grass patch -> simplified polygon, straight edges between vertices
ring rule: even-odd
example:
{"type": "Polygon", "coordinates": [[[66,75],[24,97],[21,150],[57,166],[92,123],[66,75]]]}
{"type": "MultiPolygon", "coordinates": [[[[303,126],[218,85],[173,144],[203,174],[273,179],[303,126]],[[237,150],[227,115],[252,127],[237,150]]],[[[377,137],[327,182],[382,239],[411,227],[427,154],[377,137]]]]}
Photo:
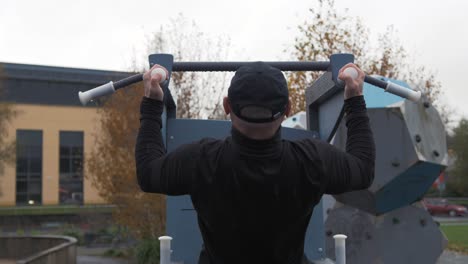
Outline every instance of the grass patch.
{"type": "Polygon", "coordinates": [[[448,248],[450,250],[456,251],[461,253],[468,254],[468,225],[441,225],[440,227],[443,232],[446,236],[449,241],[448,248]]]}

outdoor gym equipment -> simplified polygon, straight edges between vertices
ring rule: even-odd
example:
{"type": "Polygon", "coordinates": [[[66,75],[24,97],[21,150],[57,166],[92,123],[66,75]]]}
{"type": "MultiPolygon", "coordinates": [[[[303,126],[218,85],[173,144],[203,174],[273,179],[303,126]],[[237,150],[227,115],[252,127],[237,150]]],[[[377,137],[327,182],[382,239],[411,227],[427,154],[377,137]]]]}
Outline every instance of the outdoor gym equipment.
{"type": "MultiPolygon", "coordinates": [[[[341,83],[337,78],[339,69],[343,66],[341,57],[345,56],[349,58],[350,62],[354,60],[353,56],[348,54],[338,54],[330,56],[330,62],[317,62],[309,61],[293,62],[289,61],[281,62],[266,62],[270,65],[284,71],[331,71],[336,82],[341,85],[341,83]]],[[[99,97],[111,94],[120,89],[143,80],[143,74],[137,74],[121,80],[108,83],[85,92],[79,92],[79,97],[81,104],[86,105],[89,101],[99,97]]],[[[235,71],[240,67],[249,62],[174,62],[172,65],[172,72],[182,71],[235,71]]],[[[410,89],[391,82],[386,82],[370,76],[366,75],[365,82],[372,84],[388,92],[416,102],[421,98],[421,92],[410,89]]],[[[172,61],[172,55],[168,54],[155,54],[158,56],[165,56],[172,61]]],[[[164,81],[166,78],[162,78],[164,81]]]]}
{"type": "MultiPolygon", "coordinates": [[[[334,235],[343,234],[348,235],[346,257],[349,263],[371,263],[376,260],[391,263],[410,263],[405,261],[410,259],[417,263],[433,263],[441,253],[446,242],[429,214],[423,210],[417,202],[440,172],[446,166],[447,154],[443,124],[436,110],[422,98],[420,92],[409,89],[405,83],[380,77],[365,76],[364,94],[377,147],[376,175],[373,185],[366,190],[335,196],[326,196],[316,205],[305,236],[304,253],[312,263],[332,263],[329,259],[335,256],[334,235]],[[334,198],[339,202],[333,206],[334,198]],[[375,87],[384,88],[386,92],[375,87]]],[[[346,129],[343,124],[344,87],[337,78],[339,70],[346,64],[355,61],[351,54],[333,54],[328,62],[269,62],[270,65],[284,71],[325,71],[316,81],[305,89],[306,105],[306,117],[302,126],[305,130],[282,127],[282,137],[287,140],[310,138],[325,140],[341,148],[345,146],[346,129]]],[[[231,121],[179,119],[175,116],[176,106],[169,90],[171,73],[177,71],[234,71],[246,62],[174,62],[171,54],[154,54],[149,56],[150,67],[158,63],[169,71],[162,86],[164,91],[165,109],[162,118],[163,123],[162,134],[167,151],[171,152],[179,146],[206,137],[223,139],[230,134],[231,121]]],[[[188,264],[196,264],[202,245],[202,239],[198,228],[196,214],[189,196],[167,196],[166,234],[172,237],[171,245],[174,250],[171,255],[173,261],[188,264]]],[[[112,82],[80,94],[80,101],[84,104],[97,97],[111,94],[116,90],[142,80],[141,74],[112,83],[112,82]]]]}

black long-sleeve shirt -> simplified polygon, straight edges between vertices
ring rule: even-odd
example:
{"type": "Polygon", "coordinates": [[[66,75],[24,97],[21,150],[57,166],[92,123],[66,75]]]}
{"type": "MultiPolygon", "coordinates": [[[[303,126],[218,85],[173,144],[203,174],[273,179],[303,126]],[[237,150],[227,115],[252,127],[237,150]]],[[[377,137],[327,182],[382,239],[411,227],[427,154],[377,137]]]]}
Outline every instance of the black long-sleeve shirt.
{"type": "Polygon", "coordinates": [[[304,253],[304,245],[305,233],[314,207],[320,200],[323,194],[336,194],[369,187],[374,176],[375,147],[363,96],[357,96],[345,101],[346,124],[348,128],[346,153],[323,141],[309,139],[294,141],[282,140],[279,129],[273,138],[266,140],[251,140],[233,128],[231,136],[222,140],[206,139],[182,146],[170,153],[166,154],[161,134],[163,103],[144,97],[141,106],[141,125],[138,136],[135,155],[136,159],[138,183],[143,191],[175,195],[189,194],[198,215],[198,221],[205,247],[207,263],[223,264],[228,263],[288,263],[295,264],[300,263],[304,253]]]}

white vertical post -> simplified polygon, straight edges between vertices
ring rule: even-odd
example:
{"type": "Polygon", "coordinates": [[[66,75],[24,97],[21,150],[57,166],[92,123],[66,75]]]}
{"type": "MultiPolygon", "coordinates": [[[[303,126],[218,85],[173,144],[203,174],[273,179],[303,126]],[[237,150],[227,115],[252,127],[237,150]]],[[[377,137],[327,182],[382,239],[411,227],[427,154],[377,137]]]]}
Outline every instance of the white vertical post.
{"type": "Polygon", "coordinates": [[[160,264],[171,264],[171,243],[172,237],[168,236],[161,236],[160,238],[159,236],[160,246],[160,264]]]}
{"type": "Polygon", "coordinates": [[[346,254],[345,241],[347,237],[346,235],[340,234],[338,234],[333,236],[334,240],[335,238],[335,248],[336,264],[346,264],[346,254]]]}

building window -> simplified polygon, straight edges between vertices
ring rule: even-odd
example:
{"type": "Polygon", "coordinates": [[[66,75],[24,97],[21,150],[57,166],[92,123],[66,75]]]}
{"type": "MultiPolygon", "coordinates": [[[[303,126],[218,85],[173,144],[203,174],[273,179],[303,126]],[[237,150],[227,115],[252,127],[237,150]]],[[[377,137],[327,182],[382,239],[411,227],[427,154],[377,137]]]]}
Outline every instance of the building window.
{"type": "Polygon", "coordinates": [[[59,157],[60,161],[59,166],[60,176],[59,198],[61,204],[83,204],[83,132],[66,132],[60,131],[60,150],[59,157]]]}
{"type": "Polygon", "coordinates": [[[16,201],[17,205],[34,205],[42,203],[42,131],[36,130],[17,130],[16,135],[16,144],[17,148],[16,159],[16,201]]]}

